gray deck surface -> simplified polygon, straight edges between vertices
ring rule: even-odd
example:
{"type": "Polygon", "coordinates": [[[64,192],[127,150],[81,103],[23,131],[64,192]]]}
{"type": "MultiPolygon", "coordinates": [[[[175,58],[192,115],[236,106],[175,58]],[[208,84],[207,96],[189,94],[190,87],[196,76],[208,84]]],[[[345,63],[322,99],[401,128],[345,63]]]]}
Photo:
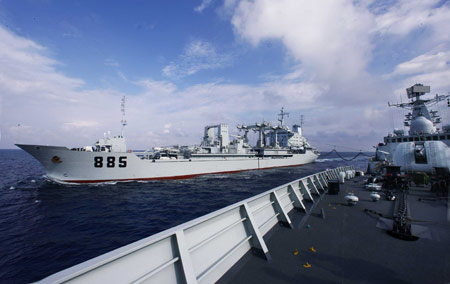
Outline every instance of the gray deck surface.
{"type": "Polygon", "coordinates": [[[315,204],[309,203],[309,213],[291,211],[294,229],[277,226],[264,238],[273,259],[269,262],[249,252],[228,272],[220,279],[219,283],[386,283],[450,283],[450,224],[448,220],[448,197],[440,200],[419,201],[418,198],[432,198],[436,196],[426,188],[412,187],[409,192],[408,201],[412,219],[432,222],[415,222],[412,229],[422,237],[415,241],[405,241],[390,237],[382,227],[386,223],[379,220],[379,216],[363,212],[366,207],[389,217],[393,214],[395,202],[385,200],[384,196],[377,202],[370,201],[369,196],[370,192],[364,189],[363,182],[367,177],[357,177],[341,185],[339,195],[329,195],[315,196],[315,204]],[[356,206],[345,205],[344,194],[352,191],[361,199],[356,206]],[[323,207],[325,214],[325,220],[319,215],[323,207]],[[309,268],[302,266],[307,262],[311,264],[309,268]],[[312,253],[311,246],[317,251],[312,253]],[[298,250],[298,254],[294,255],[294,250],[298,250]]]}

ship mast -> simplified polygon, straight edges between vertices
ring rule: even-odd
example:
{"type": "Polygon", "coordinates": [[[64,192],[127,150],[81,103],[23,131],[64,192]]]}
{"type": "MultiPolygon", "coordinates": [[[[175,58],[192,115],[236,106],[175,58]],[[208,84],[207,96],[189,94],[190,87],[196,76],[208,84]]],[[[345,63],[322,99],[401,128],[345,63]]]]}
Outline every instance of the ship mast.
{"type": "Polygon", "coordinates": [[[404,103],[400,103],[394,104],[388,103],[388,106],[393,107],[397,107],[405,109],[412,110],[412,112],[409,112],[405,117],[404,126],[411,126],[411,121],[420,116],[424,116],[428,119],[435,125],[441,122],[441,118],[438,116],[436,111],[429,111],[427,107],[429,105],[437,103],[446,99],[450,97],[450,95],[440,95],[436,94],[434,98],[430,99],[421,99],[420,97],[430,92],[430,86],[425,86],[421,84],[416,84],[411,87],[406,89],[408,97],[411,101],[404,103]]]}
{"type": "Polygon", "coordinates": [[[289,113],[284,112],[284,107],[282,107],[280,112],[281,113],[277,115],[281,118],[278,119],[278,121],[280,121],[282,127],[284,123],[284,116],[285,116],[289,117],[289,113]]]}
{"type": "Polygon", "coordinates": [[[123,137],[123,132],[124,128],[127,124],[127,121],[125,119],[125,101],[126,97],[124,95],[121,100],[121,111],[122,115],[121,126],[122,124],[121,129],[121,137],[123,137]]]}

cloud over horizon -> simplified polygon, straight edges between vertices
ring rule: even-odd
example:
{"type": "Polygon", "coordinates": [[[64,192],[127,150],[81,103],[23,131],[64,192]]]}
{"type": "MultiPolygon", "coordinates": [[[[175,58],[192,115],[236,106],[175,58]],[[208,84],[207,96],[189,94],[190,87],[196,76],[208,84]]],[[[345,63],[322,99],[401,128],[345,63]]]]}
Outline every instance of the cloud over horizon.
{"type": "MultiPolygon", "coordinates": [[[[390,7],[377,7],[380,3],[368,1],[333,0],[318,2],[291,0],[274,1],[266,0],[257,1],[243,0],[234,2],[232,6],[227,0],[224,5],[232,11],[230,21],[237,35],[257,47],[262,41],[277,39],[281,41],[295,61],[300,64],[306,78],[313,78],[313,83],[326,84],[340,97],[366,103],[368,99],[377,100],[377,93],[392,91],[392,88],[382,88],[383,80],[372,74],[368,69],[373,60],[378,60],[373,56],[378,37],[384,38],[393,36],[406,37],[419,29],[429,29],[430,33],[420,37],[419,45],[424,49],[436,48],[449,51],[449,34],[441,30],[450,30],[450,6],[447,2],[438,7],[440,1],[435,0],[419,1],[397,1],[390,7]],[[426,42],[432,42],[433,45],[427,46],[426,42]]],[[[330,93],[326,98],[334,100],[334,95],[330,93]]],[[[439,86],[447,86],[441,80],[439,86]]],[[[402,62],[396,69],[401,68],[402,62]]],[[[436,62],[426,62],[431,64],[436,62]]]]}
{"type": "MultiPolygon", "coordinates": [[[[450,45],[448,33],[439,32],[440,27],[450,31],[450,4],[437,1],[397,1],[385,6],[372,1],[329,0],[322,3],[288,0],[273,1],[227,0],[214,13],[228,15],[225,20],[233,31],[238,46],[245,46],[239,61],[247,54],[259,51],[267,40],[281,42],[284,59],[282,71],[275,71],[269,76],[261,71],[259,82],[237,83],[230,79],[204,76],[214,71],[226,69],[232,72],[237,60],[235,53],[206,37],[190,37],[180,54],[165,58],[158,73],[162,76],[130,73],[125,59],[113,54],[106,54],[99,64],[106,68],[113,69],[124,88],[87,86],[88,77],[67,75],[64,71],[69,67],[50,47],[0,26],[0,40],[1,147],[12,148],[15,142],[79,146],[93,143],[108,129],[115,135],[120,129],[120,98],[127,94],[127,126],[125,132],[130,147],[140,149],[161,145],[200,143],[204,125],[221,122],[228,123],[232,130],[237,123],[251,123],[262,120],[276,121],[276,113],[283,105],[291,114],[288,123],[297,123],[301,114],[306,114],[305,136],[322,149],[341,143],[356,149],[370,150],[392,127],[393,110],[386,107],[387,101],[404,94],[404,89],[415,83],[431,84],[433,92],[448,92],[450,88],[450,45]],[[392,51],[385,47],[420,36],[420,43],[415,50],[396,50],[400,55],[387,66],[380,66],[381,58],[390,58],[392,51]],[[206,79],[200,83],[188,80],[194,75],[206,79]],[[382,71],[373,71],[374,66],[382,71]],[[128,94],[127,89],[136,90],[128,94]]],[[[196,15],[208,13],[213,1],[204,0],[194,10],[196,15]]],[[[397,120],[395,127],[401,126],[397,120]]]]}
{"type": "Polygon", "coordinates": [[[222,54],[217,52],[216,49],[210,42],[202,40],[194,40],[189,43],[177,60],[173,61],[168,65],[164,67],[162,71],[165,76],[170,78],[177,79],[192,75],[202,70],[215,69],[231,65],[233,57],[229,54],[222,54]]]}

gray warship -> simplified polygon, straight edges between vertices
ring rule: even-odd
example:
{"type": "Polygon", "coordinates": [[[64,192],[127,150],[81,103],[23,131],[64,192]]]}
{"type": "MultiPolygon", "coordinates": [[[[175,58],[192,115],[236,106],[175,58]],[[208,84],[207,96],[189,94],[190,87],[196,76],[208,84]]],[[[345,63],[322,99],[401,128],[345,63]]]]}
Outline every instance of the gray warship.
{"type": "Polygon", "coordinates": [[[377,145],[375,155],[369,162],[368,167],[368,173],[377,173],[383,170],[385,165],[393,165],[400,166],[402,171],[411,173],[420,171],[430,173],[434,172],[437,167],[449,173],[450,169],[450,124],[442,125],[441,118],[436,110],[429,109],[430,106],[434,106],[447,99],[447,103],[450,108],[448,100],[450,95],[437,95],[434,97],[425,99],[423,96],[431,91],[430,86],[425,86],[421,84],[416,84],[406,89],[406,91],[409,101],[405,103],[393,104],[388,104],[389,106],[402,108],[408,110],[403,123],[405,127],[409,128],[408,134],[402,129],[396,129],[391,133],[384,137],[384,141],[377,145]]]}

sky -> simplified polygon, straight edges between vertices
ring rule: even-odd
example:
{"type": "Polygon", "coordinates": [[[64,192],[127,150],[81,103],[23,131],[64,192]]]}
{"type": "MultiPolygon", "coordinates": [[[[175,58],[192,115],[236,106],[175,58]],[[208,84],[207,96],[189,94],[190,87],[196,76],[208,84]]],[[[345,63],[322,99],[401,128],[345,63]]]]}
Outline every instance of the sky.
{"type": "MultiPolygon", "coordinates": [[[[450,90],[450,2],[433,0],[374,1],[370,0],[324,0],[318,1],[296,0],[198,0],[112,1],[0,0],[0,148],[15,148],[14,143],[53,145],[76,147],[91,145],[108,130],[113,136],[121,133],[121,97],[126,96],[125,114],[128,124],[123,131],[130,149],[148,149],[155,146],[200,144],[205,125],[227,123],[232,134],[237,134],[236,125],[267,121],[277,123],[277,116],[282,106],[289,114],[286,124],[300,124],[300,116],[304,117],[303,133],[313,146],[323,151],[335,148],[341,151],[370,151],[394,128],[403,128],[404,110],[388,108],[387,103],[406,102],[405,89],[416,83],[431,85],[432,94],[447,94],[450,90]]],[[[450,110],[445,102],[434,107],[441,113],[443,123],[450,124],[450,110]]]]}

